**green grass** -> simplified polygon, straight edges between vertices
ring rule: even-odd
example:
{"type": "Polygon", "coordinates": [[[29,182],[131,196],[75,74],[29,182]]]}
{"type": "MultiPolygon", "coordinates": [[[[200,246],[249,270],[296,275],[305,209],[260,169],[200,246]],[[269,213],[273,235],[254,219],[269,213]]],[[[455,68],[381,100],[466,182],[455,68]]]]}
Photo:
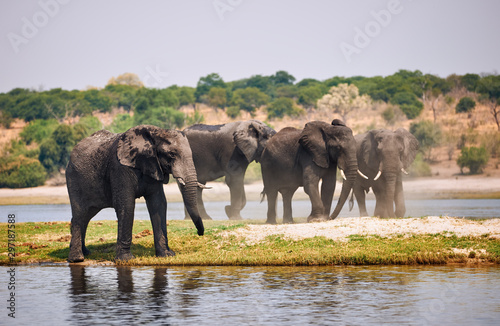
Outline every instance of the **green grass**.
{"type": "MultiPolygon", "coordinates": [[[[245,239],[232,236],[222,236],[228,231],[243,227],[247,224],[262,224],[264,221],[205,221],[206,232],[203,237],[198,236],[191,221],[169,221],[168,230],[170,248],[177,253],[175,257],[155,258],[151,223],[147,221],[138,220],[134,223],[132,252],[136,259],[120,264],[135,265],[212,265],[277,266],[316,265],[385,265],[401,264],[406,265],[460,263],[500,263],[500,240],[486,236],[476,237],[458,237],[452,233],[405,236],[395,236],[388,238],[372,235],[366,236],[352,235],[345,241],[336,241],[322,237],[315,237],[297,241],[286,239],[280,235],[274,235],[257,244],[248,244],[245,239]],[[467,254],[454,253],[453,248],[473,250],[467,254]]],[[[70,229],[69,222],[42,222],[38,223],[17,223],[15,245],[17,255],[15,263],[65,262],[69,251],[70,229]]],[[[85,260],[91,263],[110,262],[114,260],[117,229],[117,221],[94,221],[89,224],[86,243],[92,254],[85,260]]],[[[8,252],[7,223],[0,223],[0,265],[9,264],[8,252]]]]}

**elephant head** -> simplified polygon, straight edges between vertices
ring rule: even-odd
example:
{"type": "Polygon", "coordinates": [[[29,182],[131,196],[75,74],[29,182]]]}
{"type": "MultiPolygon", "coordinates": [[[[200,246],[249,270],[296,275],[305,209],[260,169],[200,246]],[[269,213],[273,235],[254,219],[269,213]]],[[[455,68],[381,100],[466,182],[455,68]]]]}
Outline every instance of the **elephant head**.
{"type": "Polygon", "coordinates": [[[397,180],[401,180],[401,172],[407,174],[407,170],[415,158],[419,147],[418,141],[413,135],[403,128],[400,128],[395,131],[385,130],[371,130],[365,135],[361,143],[358,154],[358,158],[361,170],[373,180],[385,183],[384,187],[385,191],[384,197],[385,201],[384,205],[388,210],[387,214],[391,217],[395,216],[394,209],[394,204],[397,180]]]}
{"type": "Polygon", "coordinates": [[[242,152],[249,163],[253,161],[259,162],[263,151],[268,141],[276,132],[265,124],[256,120],[248,120],[241,123],[233,134],[233,138],[236,145],[242,152]]]}
{"type": "Polygon", "coordinates": [[[335,219],[338,215],[348,197],[349,193],[353,187],[356,175],[358,169],[356,155],[356,143],[350,128],[346,127],[344,123],[338,120],[334,120],[331,125],[320,121],[314,121],[306,124],[299,139],[299,143],[312,157],[313,162],[318,166],[326,169],[332,166],[338,167],[345,178],[339,199],[333,212],[330,216],[330,219],[335,219]]]}
{"type": "Polygon", "coordinates": [[[197,208],[196,192],[198,185],[196,172],[192,157],[191,148],[186,136],[181,131],[163,129],[152,126],[140,126],[130,129],[122,134],[118,142],[117,151],[117,158],[122,165],[134,168],[140,170],[143,175],[147,176],[156,181],[168,183],[170,174],[177,179],[181,187],[182,196],[186,207],[200,235],[204,232],[203,224],[197,208]]]}

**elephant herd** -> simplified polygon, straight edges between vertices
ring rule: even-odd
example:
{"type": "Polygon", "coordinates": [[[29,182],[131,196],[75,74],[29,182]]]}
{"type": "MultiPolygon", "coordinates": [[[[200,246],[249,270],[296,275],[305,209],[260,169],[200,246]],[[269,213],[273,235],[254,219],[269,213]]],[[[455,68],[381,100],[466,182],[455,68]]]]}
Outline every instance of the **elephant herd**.
{"type": "Polygon", "coordinates": [[[308,122],[302,130],[288,127],[277,132],[262,122],[255,120],[233,122],[221,125],[194,125],[182,131],[162,129],[154,126],[140,125],[118,135],[102,129],[78,143],[73,150],[66,171],[67,186],[72,210],[69,262],[81,262],[90,252],[85,245],[86,230],[90,220],[103,208],[111,207],[115,209],[118,221],[118,233],[116,251],[116,260],[128,260],[133,258],[131,251],[135,198],[144,197],[152,224],[156,256],[163,257],[176,255],[168,246],[166,223],[166,202],[163,185],[169,182],[170,174],[176,180],[184,202],[187,217],[191,218],[200,236],[204,234],[203,219],[210,219],[203,204],[202,194],[207,182],[223,177],[230,190],[230,204],[224,208],[229,219],[241,219],[240,211],[245,207],[244,175],[249,164],[253,161],[260,162],[264,187],[262,194],[268,200],[267,223],[276,224],[276,207],[278,192],[282,194],[284,207],[283,223],[293,223],[291,199],[298,187],[303,187],[313,206],[307,221],[318,221],[337,218],[352,189],[362,217],[366,215],[365,195],[371,187],[376,197],[375,215],[383,217],[401,217],[405,215],[402,175],[413,161],[419,147],[417,139],[402,127],[396,131],[372,130],[354,137],[351,129],[335,118],[330,124],[320,121],[308,122]],[[340,195],[332,214],[330,214],[337,177],[337,167],[344,179],[340,195]]]}

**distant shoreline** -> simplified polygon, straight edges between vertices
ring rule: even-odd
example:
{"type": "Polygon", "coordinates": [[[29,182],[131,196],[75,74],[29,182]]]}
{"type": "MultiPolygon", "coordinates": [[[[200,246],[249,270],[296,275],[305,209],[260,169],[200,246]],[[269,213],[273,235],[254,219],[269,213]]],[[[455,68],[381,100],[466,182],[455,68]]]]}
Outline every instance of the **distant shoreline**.
{"type": "MultiPolygon", "coordinates": [[[[500,199],[500,177],[491,177],[479,175],[471,176],[461,175],[447,178],[439,177],[430,177],[405,180],[403,184],[405,191],[405,197],[408,199],[428,199],[477,198],[500,199]]],[[[69,198],[67,192],[66,185],[62,186],[44,186],[32,188],[14,189],[0,188],[0,206],[13,205],[69,204],[69,198]]],[[[213,188],[205,190],[203,195],[205,201],[229,201],[229,188],[222,182],[213,182],[206,184],[213,188]]],[[[262,182],[256,182],[254,183],[245,185],[247,200],[260,200],[260,194],[263,188],[262,182]]],[[[168,202],[180,202],[182,198],[177,186],[174,182],[164,186],[168,202]]],[[[294,199],[307,199],[307,196],[300,187],[295,194],[294,199]]],[[[342,185],[338,183],[336,189],[335,195],[338,196],[342,185]]]]}

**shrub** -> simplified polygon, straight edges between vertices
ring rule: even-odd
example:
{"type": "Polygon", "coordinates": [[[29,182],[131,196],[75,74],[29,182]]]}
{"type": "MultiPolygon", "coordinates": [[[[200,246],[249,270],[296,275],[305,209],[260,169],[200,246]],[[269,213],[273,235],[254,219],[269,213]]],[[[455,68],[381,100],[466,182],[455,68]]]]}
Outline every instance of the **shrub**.
{"type": "Polygon", "coordinates": [[[488,161],[489,157],[485,147],[477,147],[471,146],[473,147],[462,147],[461,154],[457,160],[457,164],[458,164],[463,174],[463,168],[465,167],[469,168],[471,174],[475,174],[482,173],[483,168],[485,167],[488,161]]]}
{"type": "Polygon", "coordinates": [[[38,186],[43,185],[46,179],[46,173],[44,168],[38,160],[33,158],[29,158],[22,155],[18,156],[12,156],[0,158],[0,187],[17,188],[35,187],[38,186]]]}
{"type": "Polygon", "coordinates": [[[476,104],[476,102],[470,97],[463,97],[463,99],[462,97],[457,105],[456,104],[455,111],[457,113],[469,112],[471,111],[475,108],[476,104]]]}
{"type": "Polygon", "coordinates": [[[126,131],[134,126],[134,119],[128,114],[120,114],[116,115],[113,121],[106,129],[107,129],[112,132],[117,133],[121,133],[126,131]]]}
{"type": "Polygon", "coordinates": [[[54,119],[47,120],[33,120],[28,123],[23,129],[23,130],[20,134],[21,137],[28,145],[34,142],[40,144],[43,140],[48,138],[54,131],[58,127],[59,123],[54,119]]]}
{"type": "Polygon", "coordinates": [[[418,99],[416,95],[410,92],[404,91],[403,92],[399,92],[394,95],[390,101],[394,104],[399,105],[400,109],[404,112],[408,119],[413,119],[420,115],[420,114],[423,109],[423,104],[418,99]]]}
{"type": "Polygon", "coordinates": [[[268,119],[277,118],[282,118],[286,115],[294,117],[299,116],[304,113],[304,110],[298,107],[295,103],[293,99],[284,97],[281,97],[272,102],[267,109],[268,113],[268,119]]]}
{"type": "Polygon", "coordinates": [[[418,153],[414,161],[410,167],[409,174],[413,177],[421,177],[430,176],[432,175],[430,166],[429,165],[424,159],[422,153],[418,153]]]}
{"type": "Polygon", "coordinates": [[[168,129],[182,128],[184,121],[185,117],[183,113],[174,109],[170,107],[157,107],[148,109],[141,114],[136,114],[134,117],[134,124],[137,125],[147,124],[156,126],[161,128],[168,129]]]}
{"type": "Polygon", "coordinates": [[[432,148],[438,146],[441,140],[442,136],[441,130],[439,126],[435,124],[428,120],[424,120],[417,123],[412,123],[410,126],[410,132],[416,137],[419,142],[421,151],[427,152],[427,159],[430,159],[431,153],[432,148]]]}

